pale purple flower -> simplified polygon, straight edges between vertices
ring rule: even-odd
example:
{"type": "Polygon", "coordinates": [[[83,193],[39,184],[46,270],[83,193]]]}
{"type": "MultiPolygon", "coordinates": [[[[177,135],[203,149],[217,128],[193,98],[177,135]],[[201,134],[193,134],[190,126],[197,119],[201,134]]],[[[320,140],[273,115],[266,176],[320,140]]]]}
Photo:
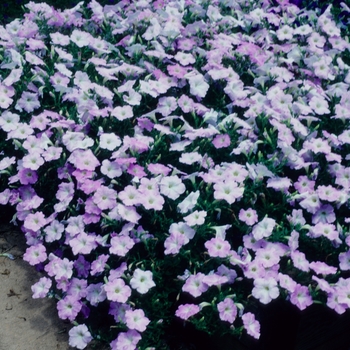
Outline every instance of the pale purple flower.
{"type": "Polygon", "coordinates": [[[85,349],[89,342],[90,343],[93,338],[86,325],[84,323],[83,325],[79,325],[74,327],[70,329],[69,334],[69,345],[73,347],[75,347],[79,349],[85,349]]]}
{"type": "Polygon", "coordinates": [[[190,93],[195,96],[200,98],[204,98],[206,95],[209,88],[209,85],[205,80],[204,76],[200,74],[195,74],[197,75],[191,76],[188,79],[190,86],[190,93]]]}
{"type": "Polygon", "coordinates": [[[90,254],[92,250],[96,248],[97,244],[94,236],[90,234],[86,234],[85,232],[81,232],[73,238],[69,240],[69,244],[72,249],[72,251],[74,255],[83,254],[90,254]]]}
{"type": "Polygon", "coordinates": [[[46,249],[44,245],[40,243],[38,243],[27,248],[25,253],[23,256],[23,260],[27,261],[30,265],[34,266],[40,263],[46,261],[47,257],[46,249]]]}
{"type": "Polygon", "coordinates": [[[259,248],[256,252],[256,254],[255,259],[260,262],[263,267],[265,268],[269,268],[279,263],[281,254],[275,245],[272,244],[265,247],[261,248],[259,248]]]}
{"type": "Polygon", "coordinates": [[[250,208],[246,209],[248,210],[240,209],[239,215],[239,219],[248,225],[251,226],[258,222],[258,217],[257,213],[254,209],[250,208]]]}
{"type": "Polygon", "coordinates": [[[341,303],[339,300],[339,296],[337,291],[334,290],[334,291],[328,293],[327,302],[326,306],[327,305],[330,309],[332,309],[340,315],[344,313],[347,309],[346,305],[341,303]]]}
{"type": "Polygon", "coordinates": [[[310,99],[309,104],[309,106],[313,109],[316,114],[321,115],[330,113],[329,107],[327,102],[325,99],[315,96],[314,96],[310,99]]]}
{"type": "Polygon", "coordinates": [[[145,190],[139,195],[140,197],[140,201],[144,208],[148,210],[152,209],[158,211],[162,210],[165,202],[164,198],[156,191],[150,190],[145,190]]]}
{"type": "Polygon", "coordinates": [[[42,277],[38,282],[31,286],[31,289],[33,293],[32,298],[45,298],[47,295],[52,285],[52,281],[51,279],[46,277],[42,277]]]}
{"type": "Polygon", "coordinates": [[[32,150],[31,152],[24,156],[22,160],[23,162],[22,164],[24,168],[27,168],[33,170],[38,170],[40,166],[44,164],[45,162],[41,155],[41,153],[40,151],[32,150]]]}
{"type": "Polygon", "coordinates": [[[301,226],[305,225],[306,221],[303,215],[303,210],[301,209],[295,210],[297,209],[293,209],[292,211],[292,215],[288,215],[287,218],[290,223],[294,226],[300,225],[301,226]]]}
{"type": "Polygon", "coordinates": [[[76,44],[77,46],[81,48],[87,46],[91,43],[93,39],[91,35],[92,34],[75,29],[72,33],[70,37],[70,40],[76,44]]]}
{"type": "Polygon", "coordinates": [[[252,295],[262,303],[264,304],[268,304],[272,299],[276,299],[279,295],[279,290],[277,286],[277,282],[274,278],[270,277],[266,278],[256,278],[254,281],[254,287],[252,291],[252,295]]]}
{"type": "Polygon", "coordinates": [[[321,185],[317,187],[316,191],[317,195],[318,193],[319,199],[330,202],[336,202],[339,198],[339,192],[337,189],[330,185],[326,186],[321,185]]]}
{"type": "Polygon", "coordinates": [[[158,163],[154,164],[155,163],[149,163],[147,167],[149,171],[150,172],[155,175],[162,175],[167,176],[171,170],[170,168],[162,164],[158,163]]]}
{"type": "Polygon", "coordinates": [[[209,273],[209,274],[203,277],[203,282],[209,286],[209,287],[214,286],[219,286],[223,284],[228,282],[228,277],[220,275],[220,274],[213,273],[209,273]]]}
{"type": "Polygon", "coordinates": [[[182,288],[182,290],[189,293],[190,294],[194,297],[198,297],[199,296],[204,292],[208,290],[209,286],[203,282],[203,278],[206,276],[202,273],[197,273],[197,274],[189,276],[186,281],[182,288]]]}
{"type": "Polygon", "coordinates": [[[278,281],[280,286],[285,289],[291,293],[293,293],[297,285],[297,284],[290,276],[280,273],[278,275],[278,281]]]}
{"type": "Polygon", "coordinates": [[[350,251],[348,250],[347,252],[343,252],[339,254],[339,268],[344,271],[350,270],[350,251]]]}
{"type": "Polygon", "coordinates": [[[28,124],[24,123],[18,123],[16,126],[16,128],[8,133],[8,139],[19,139],[24,140],[22,139],[27,139],[28,136],[33,134],[34,132],[34,131],[28,124]]]}
{"type": "Polygon", "coordinates": [[[59,32],[54,32],[56,33],[50,33],[50,37],[52,42],[56,45],[66,46],[69,45],[70,39],[68,36],[64,35],[59,32]]]}
{"type": "Polygon", "coordinates": [[[138,178],[142,178],[146,176],[146,174],[143,167],[137,164],[131,164],[128,166],[127,173],[138,178]]]}
{"type": "Polygon", "coordinates": [[[133,329],[142,332],[146,330],[147,326],[150,322],[150,321],[145,315],[144,311],[141,309],[137,309],[135,310],[127,310],[125,313],[125,318],[126,324],[129,329],[133,329]]]}
{"type": "Polygon", "coordinates": [[[188,113],[192,111],[194,108],[194,102],[192,99],[185,95],[182,95],[177,101],[179,106],[182,110],[184,113],[188,113]]]}
{"type": "Polygon", "coordinates": [[[285,178],[275,177],[276,178],[271,178],[267,180],[267,187],[272,188],[277,191],[281,191],[285,193],[289,192],[288,191],[288,189],[291,185],[291,181],[289,178],[285,178]]]}
{"type": "Polygon", "coordinates": [[[334,274],[337,272],[337,268],[332,266],[330,266],[323,262],[317,261],[315,262],[310,262],[309,264],[309,268],[316,272],[316,274],[328,275],[329,274],[334,274]]]}
{"type": "MultiPolygon", "coordinates": [[[[115,209],[117,209],[118,213],[122,219],[123,219],[131,223],[138,223],[138,221],[141,217],[142,216],[138,214],[135,207],[131,206],[125,206],[121,204],[118,203],[115,209]]],[[[110,215],[111,211],[109,214],[110,215]]]]}
{"type": "Polygon", "coordinates": [[[165,249],[164,254],[166,255],[179,253],[180,250],[182,246],[188,243],[188,241],[187,237],[183,234],[179,232],[174,232],[176,233],[172,233],[165,239],[164,244],[165,249]]]}
{"type": "Polygon", "coordinates": [[[151,288],[155,286],[155,284],[153,280],[153,275],[151,271],[144,271],[138,268],[134,271],[132,279],[130,280],[130,284],[132,288],[137,290],[140,294],[144,294],[148,292],[151,288]]]}
{"type": "Polygon", "coordinates": [[[6,110],[6,111],[1,114],[0,123],[0,127],[1,127],[3,131],[8,132],[15,130],[16,130],[18,124],[20,120],[20,118],[18,114],[13,113],[6,110]]]}
{"type": "Polygon", "coordinates": [[[310,228],[310,232],[309,233],[311,237],[315,238],[323,236],[327,238],[332,241],[335,240],[339,240],[339,233],[336,229],[336,226],[333,224],[324,223],[320,222],[321,223],[318,223],[314,226],[310,228]]]}
{"type": "Polygon", "coordinates": [[[90,149],[82,150],[84,149],[75,149],[72,153],[68,158],[67,160],[72,164],[78,169],[83,170],[89,170],[93,171],[97,168],[96,167],[100,165],[100,163],[90,149]]]}
{"type": "Polygon", "coordinates": [[[91,264],[91,272],[90,270],[91,276],[94,276],[104,271],[104,269],[109,258],[109,255],[105,254],[100,254],[91,264]]]}
{"type": "Polygon", "coordinates": [[[68,226],[66,227],[65,231],[69,233],[72,237],[77,235],[80,233],[84,233],[85,231],[85,226],[82,215],[77,215],[79,216],[72,216],[67,219],[68,226]]]}
{"type": "Polygon", "coordinates": [[[134,116],[132,107],[127,105],[125,106],[120,106],[116,107],[112,110],[111,115],[112,116],[116,117],[119,121],[121,121],[132,118],[134,116]]]}
{"type": "Polygon", "coordinates": [[[232,180],[223,180],[225,181],[220,181],[214,184],[214,198],[217,200],[225,200],[227,203],[232,204],[242,197],[244,192],[244,188],[243,186],[239,186],[238,183],[232,180]]]}
{"type": "Polygon", "coordinates": [[[191,165],[195,163],[201,163],[203,158],[198,152],[183,152],[180,157],[179,160],[179,162],[184,164],[191,165]]]}
{"type": "Polygon", "coordinates": [[[319,278],[315,276],[312,276],[312,280],[316,281],[318,285],[318,288],[323,291],[327,293],[331,293],[333,292],[333,288],[326,280],[319,278]]]}
{"type": "Polygon", "coordinates": [[[158,102],[157,111],[163,115],[163,116],[167,116],[171,114],[177,107],[177,103],[175,97],[161,97],[158,102]]]}
{"type": "Polygon", "coordinates": [[[244,327],[249,335],[250,335],[256,339],[259,339],[260,337],[260,324],[255,318],[254,314],[253,314],[249,312],[244,314],[241,316],[243,323],[244,327]]]}
{"type": "Polygon", "coordinates": [[[266,217],[265,218],[254,226],[252,230],[252,234],[256,240],[260,240],[260,239],[268,237],[271,235],[274,228],[276,224],[276,220],[266,217]]]}
{"type": "Polygon", "coordinates": [[[110,133],[104,133],[100,135],[100,141],[99,146],[104,149],[106,149],[112,151],[114,150],[122,144],[121,139],[116,134],[110,133]]]}
{"type": "Polygon", "coordinates": [[[288,245],[291,251],[294,251],[298,249],[299,245],[299,232],[293,230],[290,235],[289,239],[288,240],[288,245]]]}
{"type": "MultiPolygon", "coordinates": [[[[158,180],[155,178],[151,178],[151,179],[144,177],[140,180],[140,184],[138,189],[141,194],[148,191],[155,192],[153,193],[159,194],[159,187],[158,180]]],[[[157,175],[160,175],[162,167],[159,168],[160,172],[159,173],[157,172],[153,174],[157,175]]],[[[160,164],[156,165],[154,163],[155,168],[158,168],[158,165],[160,164]]]]}
{"type": "Polygon", "coordinates": [[[97,306],[99,303],[104,301],[107,297],[106,293],[103,287],[103,283],[98,283],[96,284],[89,284],[86,290],[87,294],[86,296],[86,300],[88,300],[92,306],[97,306]]]}
{"type": "Polygon", "coordinates": [[[230,243],[221,238],[217,237],[218,238],[213,238],[208,241],[205,242],[205,246],[208,250],[208,253],[210,257],[217,257],[224,258],[228,256],[231,249],[230,243]]]}
{"type": "Polygon", "coordinates": [[[63,182],[58,185],[58,190],[56,194],[56,198],[60,201],[65,201],[65,200],[73,198],[74,192],[74,183],[72,182],[63,182]]]}
{"type": "Polygon", "coordinates": [[[44,230],[45,234],[45,241],[50,243],[60,239],[62,236],[63,231],[64,233],[64,225],[58,221],[57,220],[53,220],[48,226],[46,226],[44,230]]]}
{"type": "Polygon", "coordinates": [[[188,225],[190,226],[203,225],[205,221],[206,215],[207,217],[207,212],[205,211],[197,211],[197,210],[192,213],[188,215],[183,218],[188,225]]]}
{"type": "Polygon", "coordinates": [[[112,209],[116,206],[116,204],[117,192],[114,190],[105,186],[100,186],[96,191],[93,196],[93,201],[101,210],[112,209]]]}
{"type": "Polygon", "coordinates": [[[183,201],[178,204],[178,208],[180,212],[184,214],[191,210],[196,206],[198,198],[199,198],[200,194],[199,190],[195,192],[191,192],[183,201]]]}
{"type": "Polygon", "coordinates": [[[11,190],[9,189],[5,189],[4,191],[0,192],[0,204],[3,205],[7,205],[7,204],[9,201],[11,197],[11,190]]]}
{"type": "Polygon", "coordinates": [[[213,144],[216,149],[225,148],[229,146],[230,146],[231,142],[230,138],[228,134],[219,134],[221,135],[217,135],[212,141],[213,144]]]}
{"type": "Polygon", "coordinates": [[[321,153],[328,155],[331,154],[331,148],[327,140],[320,138],[314,138],[309,141],[305,141],[304,144],[304,148],[310,150],[316,154],[321,153]]]}
{"type": "MultiPolygon", "coordinates": [[[[177,78],[182,79],[187,72],[188,70],[189,69],[178,64],[174,64],[172,65],[167,65],[167,70],[170,76],[176,77],[177,78]]],[[[180,107],[179,100],[178,102],[178,103],[180,107]]],[[[184,111],[184,113],[188,113],[186,112],[184,111]]]]}
{"type": "Polygon", "coordinates": [[[185,240],[185,244],[186,244],[193,238],[195,234],[195,230],[193,229],[188,225],[184,222],[179,222],[177,223],[172,223],[169,228],[169,233],[172,234],[180,233],[180,234],[184,235],[185,240]]]}
{"type": "Polygon", "coordinates": [[[244,264],[243,266],[243,270],[245,277],[250,278],[256,279],[257,278],[261,278],[265,276],[266,275],[266,271],[259,260],[254,259],[253,261],[250,261],[244,264]]]}
{"type": "Polygon", "coordinates": [[[176,316],[184,320],[186,320],[198,313],[200,311],[200,307],[198,305],[192,304],[182,304],[184,305],[179,305],[179,306],[175,313],[176,316]]]}
{"type": "Polygon", "coordinates": [[[21,113],[24,109],[27,113],[30,113],[41,106],[41,105],[38,99],[38,95],[36,93],[32,93],[27,91],[24,91],[21,96],[21,97],[17,102],[15,109],[19,110],[21,113]]]}
{"type": "Polygon", "coordinates": [[[344,284],[344,285],[337,286],[338,302],[344,306],[345,307],[350,308],[350,289],[348,284],[344,284]]]}
{"type": "Polygon", "coordinates": [[[284,25],[276,31],[277,38],[281,41],[286,40],[290,40],[293,38],[293,34],[294,30],[293,28],[287,25],[284,25]]]}
{"type": "Polygon", "coordinates": [[[219,316],[222,321],[226,321],[232,324],[235,320],[237,315],[237,308],[232,299],[228,298],[225,298],[222,302],[218,303],[217,308],[219,312],[219,316]]]}
{"type": "Polygon", "coordinates": [[[294,266],[302,271],[307,272],[309,271],[309,263],[307,259],[306,258],[305,254],[299,251],[296,250],[291,252],[291,256],[293,263],[294,266]]]}
{"type": "Polygon", "coordinates": [[[57,304],[58,316],[62,319],[67,319],[71,321],[71,322],[74,321],[80,311],[82,307],[82,304],[76,297],[68,295],[63,298],[63,299],[59,300],[57,304]]]}
{"type": "Polygon", "coordinates": [[[44,268],[50,277],[54,277],[56,281],[60,280],[61,278],[65,278],[69,279],[72,277],[73,273],[73,261],[71,261],[66,258],[61,259],[57,257],[51,253],[50,255],[49,253],[49,262],[44,268]]]}
{"type": "Polygon", "coordinates": [[[319,209],[312,217],[312,222],[313,224],[324,223],[332,223],[336,220],[336,216],[334,212],[334,209],[332,205],[326,204],[327,205],[322,205],[319,209]]]}
{"type": "Polygon", "coordinates": [[[234,270],[229,268],[222,264],[222,265],[219,266],[217,270],[217,274],[224,276],[228,278],[227,283],[233,283],[237,277],[237,272],[234,270]]]}
{"type": "Polygon", "coordinates": [[[183,66],[187,66],[187,65],[195,63],[195,59],[192,54],[189,53],[179,52],[173,57],[183,66]]]}
{"type": "Polygon", "coordinates": [[[160,184],[160,193],[174,200],[176,200],[181,194],[185,192],[186,188],[179,177],[177,176],[166,176],[161,179],[160,184]]]}
{"type": "Polygon", "coordinates": [[[38,211],[39,212],[37,212],[33,214],[28,214],[25,219],[24,222],[24,227],[29,230],[36,232],[40,230],[42,227],[46,225],[47,221],[43,213],[38,211]]]}
{"type": "Polygon", "coordinates": [[[0,108],[4,109],[8,109],[11,104],[12,104],[13,100],[12,98],[11,98],[6,94],[0,92],[0,108]]]}
{"type": "Polygon", "coordinates": [[[313,303],[310,293],[307,287],[299,284],[298,283],[295,289],[293,293],[292,291],[290,298],[290,302],[295,305],[301,310],[303,310],[309,306],[313,303]]]}
{"type": "Polygon", "coordinates": [[[114,301],[122,303],[125,303],[131,295],[131,291],[130,287],[126,285],[124,281],[120,278],[115,278],[117,279],[110,280],[104,285],[104,289],[107,295],[107,297],[110,301],[114,301]]]}
{"type": "Polygon", "coordinates": [[[111,254],[115,254],[122,257],[126,255],[131,248],[135,245],[135,241],[128,236],[120,235],[112,237],[110,244],[111,244],[109,251],[111,254]]]}
{"type": "Polygon", "coordinates": [[[113,179],[122,175],[122,169],[120,165],[118,163],[109,161],[108,159],[104,159],[102,162],[102,164],[100,170],[102,174],[107,176],[108,178],[113,179]]]}
{"type": "Polygon", "coordinates": [[[83,279],[79,279],[75,277],[73,277],[70,282],[67,291],[67,295],[70,295],[76,297],[77,299],[81,299],[86,297],[87,293],[86,289],[87,287],[87,280],[83,279]]]}
{"type": "Polygon", "coordinates": [[[131,206],[139,204],[142,198],[139,191],[136,187],[132,185],[127,185],[129,186],[124,187],[124,189],[118,193],[118,197],[123,203],[123,204],[127,206],[131,206]]]}
{"type": "Polygon", "coordinates": [[[111,346],[111,350],[136,350],[137,348],[137,344],[141,339],[142,338],[140,334],[135,330],[129,330],[126,332],[120,332],[116,340],[112,341],[110,345],[111,346]]]}

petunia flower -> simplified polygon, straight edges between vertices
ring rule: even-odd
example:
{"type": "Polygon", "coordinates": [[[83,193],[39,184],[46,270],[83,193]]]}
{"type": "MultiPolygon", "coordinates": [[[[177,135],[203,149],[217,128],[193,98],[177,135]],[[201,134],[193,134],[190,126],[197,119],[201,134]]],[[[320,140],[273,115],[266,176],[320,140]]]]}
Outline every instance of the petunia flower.
{"type": "Polygon", "coordinates": [[[67,319],[71,321],[75,320],[82,307],[82,304],[76,297],[68,295],[62,299],[58,301],[57,306],[58,314],[61,319],[67,319]]]}
{"type": "Polygon", "coordinates": [[[249,312],[244,314],[243,314],[241,318],[242,318],[243,324],[248,334],[257,339],[261,338],[260,337],[260,324],[255,318],[254,314],[253,314],[249,312]]]}
{"type": "Polygon", "coordinates": [[[117,339],[111,342],[110,345],[112,350],[117,350],[121,349],[126,350],[135,350],[137,347],[137,343],[141,340],[141,336],[137,331],[132,329],[133,330],[129,330],[126,332],[120,332],[118,335],[117,339]]]}
{"type": "Polygon", "coordinates": [[[160,184],[160,193],[174,200],[178,198],[181,194],[185,192],[186,187],[178,176],[166,176],[161,179],[160,184]]]}
{"type": "Polygon", "coordinates": [[[132,279],[130,280],[130,284],[132,288],[137,290],[140,294],[144,294],[148,292],[151,288],[155,286],[155,284],[153,280],[153,275],[151,271],[144,271],[138,268],[134,271],[132,279]]]}
{"type": "Polygon", "coordinates": [[[33,293],[32,298],[42,298],[46,297],[52,285],[52,280],[46,277],[42,277],[38,282],[31,286],[31,289],[33,293]]]}
{"type": "Polygon", "coordinates": [[[79,349],[85,349],[88,344],[89,343],[90,343],[93,338],[86,325],[84,323],[83,325],[79,325],[74,327],[70,329],[69,334],[69,345],[73,347],[75,347],[79,349]]]}
{"type": "Polygon", "coordinates": [[[256,278],[254,281],[254,287],[252,291],[252,295],[262,303],[267,304],[274,299],[276,299],[279,295],[279,290],[277,286],[277,282],[274,278],[270,277],[266,278],[256,278]]]}
{"type": "Polygon", "coordinates": [[[141,309],[138,309],[134,310],[126,310],[125,315],[125,320],[126,324],[129,329],[133,329],[137,331],[142,332],[146,330],[147,326],[150,322],[150,321],[145,315],[144,311],[141,309]]]}
{"type": "Polygon", "coordinates": [[[200,307],[198,305],[192,304],[182,304],[184,305],[179,305],[179,306],[175,313],[176,316],[184,320],[186,320],[198,313],[200,311],[200,307]]]}
{"type": "Polygon", "coordinates": [[[307,287],[299,284],[298,283],[295,289],[291,294],[290,299],[291,303],[295,305],[301,310],[303,310],[309,306],[313,303],[310,293],[307,287]]]}
{"type": "Polygon", "coordinates": [[[219,312],[219,316],[222,321],[226,321],[232,324],[235,320],[237,315],[237,308],[232,299],[226,297],[223,301],[217,304],[217,308],[219,312]]]}
{"type": "Polygon", "coordinates": [[[117,302],[124,303],[127,301],[131,294],[131,290],[129,286],[126,285],[124,281],[120,278],[115,278],[117,279],[110,280],[106,283],[104,285],[104,289],[106,293],[108,300],[117,302]]]}

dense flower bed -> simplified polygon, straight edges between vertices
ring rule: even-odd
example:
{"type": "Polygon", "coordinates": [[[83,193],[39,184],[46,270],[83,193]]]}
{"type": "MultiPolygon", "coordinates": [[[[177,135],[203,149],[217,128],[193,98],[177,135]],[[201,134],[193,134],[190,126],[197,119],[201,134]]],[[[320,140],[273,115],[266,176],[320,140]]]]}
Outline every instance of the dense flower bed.
{"type": "Polygon", "coordinates": [[[350,238],[349,234],[350,142],[350,58],[345,19],[350,10],[344,3],[340,18],[332,18],[330,6],[324,13],[302,10],[285,0],[274,6],[268,1],[225,0],[217,1],[121,1],[116,5],[103,7],[93,0],[86,7],[82,2],[72,9],[61,12],[45,4],[28,3],[26,16],[0,28],[1,69],[0,74],[0,203],[17,208],[13,222],[20,225],[29,245],[23,258],[46,274],[32,288],[34,298],[56,297],[59,318],[71,321],[70,345],[82,350],[94,338],[108,341],[113,349],[168,349],[170,341],[166,331],[174,319],[181,319],[210,334],[231,334],[239,336],[244,330],[254,338],[260,337],[260,323],[254,312],[259,303],[266,304],[279,297],[288,300],[302,310],[314,303],[323,303],[340,314],[350,308],[350,238]]]}

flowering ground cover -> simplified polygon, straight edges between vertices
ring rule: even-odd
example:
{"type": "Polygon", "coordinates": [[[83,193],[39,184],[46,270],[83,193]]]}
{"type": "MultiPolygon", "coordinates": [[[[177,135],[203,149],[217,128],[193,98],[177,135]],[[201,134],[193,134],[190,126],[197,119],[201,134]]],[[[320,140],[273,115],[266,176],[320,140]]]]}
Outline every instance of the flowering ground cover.
{"type": "Polygon", "coordinates": [[[189,323],[209,335],[240,335],[244,332],[257,339],[261,336],[257,308],[276,299],[286,300],[302,311],[314,303],[323,303],[340,315],[350,307],[349,197],[350,179],[349,155],[350,81],[350,59],[347,27],[350,10],[343,2],[336,18],[330,6],[323,11],[302,9],[287,1],[272,4],[268,1],[123,1],[104,7],[93,0],[61,12],[44,3],[28,3],[26,15],[0,28],[0,144],[0,204],[14,206],[16,213],[12,221],[21,227],[28,245],[24,260],[47,274],[32,286],[33,298],[55,297],[59,317],[75,324],[69,333],[71,346],[82,349],[94,338],[108,342],[112,349],[172,349],[176,341],[168,330],[177,322],[189,323]]]}

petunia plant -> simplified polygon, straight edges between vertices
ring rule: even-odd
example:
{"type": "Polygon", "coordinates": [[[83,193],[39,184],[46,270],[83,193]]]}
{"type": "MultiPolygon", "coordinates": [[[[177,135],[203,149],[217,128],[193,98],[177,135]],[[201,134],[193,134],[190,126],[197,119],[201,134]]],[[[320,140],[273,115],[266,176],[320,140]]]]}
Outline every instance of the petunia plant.
{"type": "Polygon", "coordinates": [[[280,297],[302,310],[314,303],[322,303],[342,315],[350,306],[349,199],[350,177],[349,155],[350,133],[350,47],[346,22],[350,9],[343,3],[338,18],[333,18],[330,5],[325,11],[301,9],[287,0],[277,2],[240,0],[196,1],[120,1],[116,4],[103,6],[94,0],[67,10],[57,10],[47,4],[28,2],[25,17],[0,27],[0,205],[12,205],[17,210],[12,222],[23,230],[28,247],[23,259],[45,274],[33,287],[33,298],[56,297],[58,316],[74,325],[69,332],[71,346],[82,349],[94,338],[108,342],[112,349],[170,349],[172,340],[169,330],[175,322],[189,323],[210,335],[240,335],[244,332],[257,339],[261,336],[257,307],[280,297]]]}

